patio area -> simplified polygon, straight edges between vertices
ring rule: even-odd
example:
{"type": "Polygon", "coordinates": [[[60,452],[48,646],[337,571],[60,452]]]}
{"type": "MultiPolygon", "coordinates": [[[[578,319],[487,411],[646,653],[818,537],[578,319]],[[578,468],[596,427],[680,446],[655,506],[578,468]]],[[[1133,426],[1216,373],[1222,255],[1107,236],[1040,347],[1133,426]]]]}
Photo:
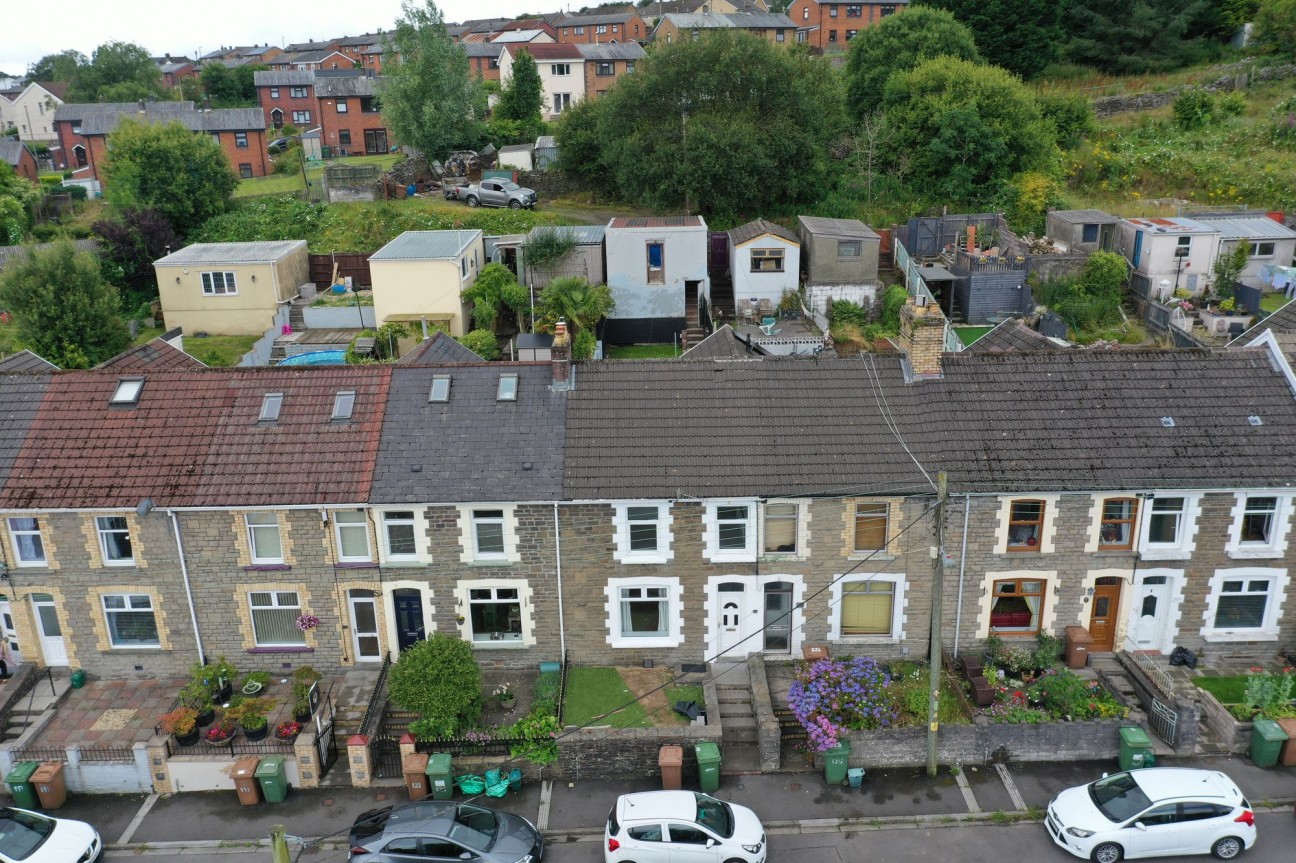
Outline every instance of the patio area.
{"type": "Polygon", "coordinates": [[[797,318],[777,318],[772,325],[735,320],[731,326],[740,338],[761,346],[764,350],[773,355],[814,354],[825,348],[824,334],[809,319],[797,318]]]}
{"type": "Polygon", "coordinates": [[[138,742],[146,742],[153,736],[156,720],[172,706],[177,692],[188,680],[182,678],[153,680],[89,680],[82,689],[71,689],[55,709],[54,716],[38,734],[34,743],[48,748],[85,747],[126,748],[138,742]]]}

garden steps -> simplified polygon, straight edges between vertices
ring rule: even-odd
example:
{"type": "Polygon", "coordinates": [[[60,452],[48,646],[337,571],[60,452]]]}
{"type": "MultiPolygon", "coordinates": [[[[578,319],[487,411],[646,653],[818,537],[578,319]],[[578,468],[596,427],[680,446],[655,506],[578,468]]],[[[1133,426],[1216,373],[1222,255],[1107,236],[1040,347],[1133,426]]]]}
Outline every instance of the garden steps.
{"type": "Polygon", "coordinates": [[[728,776],[757,775],[762,774],[758,746],[754,744],[745,744],[725,743],[722,749],[721,775],[728,776]]]}

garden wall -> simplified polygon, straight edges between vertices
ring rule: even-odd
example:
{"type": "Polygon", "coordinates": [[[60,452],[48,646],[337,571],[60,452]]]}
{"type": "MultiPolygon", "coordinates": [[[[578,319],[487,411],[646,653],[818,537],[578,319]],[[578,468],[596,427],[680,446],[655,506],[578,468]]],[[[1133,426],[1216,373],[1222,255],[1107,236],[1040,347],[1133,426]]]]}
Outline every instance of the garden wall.
{"type": "MultiPolygon", "coordinates": [[[[1133,725],[1147,726],[1143,722],[1111,719],[1033,724],[992,723],[982,718],[970,725],[942,726],[938,741],[938,762],[945,765],[1017,761],[1017,762],[1116,759],[1119,749],[1119,728],[1133,725]]],[[[917,766],[926,764],[927,748],[927,732],[924,727],[851,732],[850,766],[871,768],[917,766]]],[[[823,755],[816,755],[816,770],[823,766],[823,755]]]]}
{"type": "Polygon", "coordinates": [[[145,743],[135,743],[127,755],[133,760],[120,760],[119,753],[113,753],[115,760],[85,760],[79,747],[73,746],[61,751],[47,750],[31,751],[8,745],[0,749],[0,773],[7,774],[14,764],[19,760],[63,761],[65,782],[69,791],[77,793],[150,793],[153,788],[145,743]]]}
{"type": "Polygon", "coordinates": [[[1213,694],[1203,689],[1198,689],[1201,718],[1221,744],[1228,747],[1232,754],[1246,754],[1250,748],[1253,723],[1238,721],[1213,694]]]}
{"type": "Polygon", "coordinates": [[[308,306],[302,309],[304,320],[309,329],[358,329],[363,323],[363,328],[376,328],[375,310],[372,305],[357,307],[353,305],[344,307],[334,306],[308,306]]]}

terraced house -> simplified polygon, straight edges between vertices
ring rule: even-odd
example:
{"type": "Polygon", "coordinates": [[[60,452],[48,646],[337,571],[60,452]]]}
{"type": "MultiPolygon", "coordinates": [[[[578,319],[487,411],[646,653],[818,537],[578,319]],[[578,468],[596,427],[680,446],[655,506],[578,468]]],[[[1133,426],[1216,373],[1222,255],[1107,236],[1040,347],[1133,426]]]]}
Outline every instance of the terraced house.
{"type": "Polygon", "coordinates": [[[285,669],[305,662],[326,670],[379,661],[435,631],[457,634],[491,667],[532,667],[542,659],[618,665],[702,663],[723,656],[799,657],[806,644],[883,658],[926,655],[934,570],[945,588],[939,624],[952,648],[977,651],[992,634],[1008,641],[1085,625],[1099,650],[1161,655],[1180,645],[1219,659],[1263,661],[1291,642],[1296,625],[1291,589],[1296,376],[1271,335],[1229,352],[1076,349],[944,354],[945,320],[933,304],[905,307],[898,353],[811,359],[762,357],[722,330],[677,361],[569,363],[566,334],[555,339],[552,362],[488,363],[439,335],[396,364],[337,368],[207,369],[159,342],[93,371],[60,372],[33,365],[0,374],[0,512],[11,647],[25,661],[116,677],[174,673],[204,655],[268,654],[285,669]],[[937,470],[950,477],[943,552],[935,556],[932,513],[937,470]],[[313,630],[294,626],[303,613],[320,618],[313,630]]]}

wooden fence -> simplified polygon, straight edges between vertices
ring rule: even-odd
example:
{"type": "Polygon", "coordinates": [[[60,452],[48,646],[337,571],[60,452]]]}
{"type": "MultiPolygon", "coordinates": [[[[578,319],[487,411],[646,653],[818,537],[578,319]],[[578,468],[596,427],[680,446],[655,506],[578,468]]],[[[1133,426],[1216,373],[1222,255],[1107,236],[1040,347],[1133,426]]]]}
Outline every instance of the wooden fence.
{"type": "Polygon", "coordinates": [[[323,291],[329,287],[335,262],[338,269],[338,279],[342,280],[346,277],[351,277],[355,286],[368,288],[372,286],[368,253],[334,253],[334,254],[309,255],[310,279],[323,291]]]}

